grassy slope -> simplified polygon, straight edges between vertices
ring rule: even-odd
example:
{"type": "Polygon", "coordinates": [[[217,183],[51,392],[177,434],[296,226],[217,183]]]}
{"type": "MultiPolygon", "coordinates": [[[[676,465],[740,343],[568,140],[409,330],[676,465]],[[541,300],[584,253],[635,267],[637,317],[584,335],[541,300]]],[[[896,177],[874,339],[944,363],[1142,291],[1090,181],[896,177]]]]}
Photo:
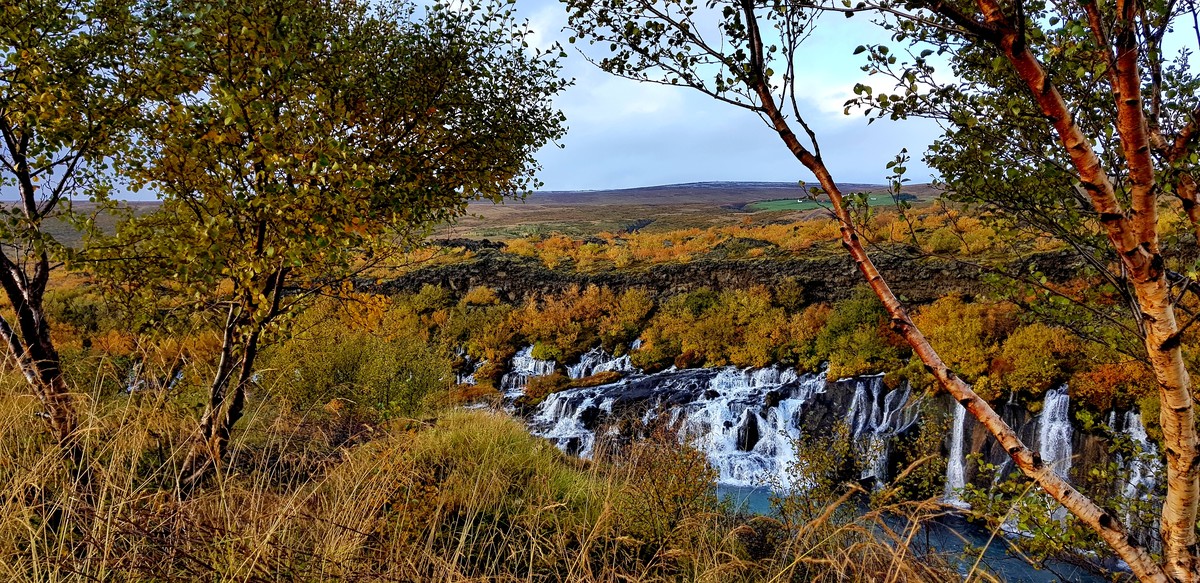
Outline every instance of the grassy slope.
{"type": "MultiPolygon", "coordinates": [[[[764,201],[791,200],[808,196],[798,185],[787,183],[697,183],[616,190],[535,193],[522,201],[512,201],[498,205],[489,202],[473,203],[468,210],[468,215],[452,225],[438,229],[436,236],[440,238],[507,238],[556,232],[574,236],[586,236],[605,231],[616,232],[637,228],[655,231],[689,228],[705,228],[739,223],[747,219],[756,222],[789,222],[806,218],[819,211],[818,205],[759,208],[755,205],[764,201]]],[[[906,186],[906,192],[923,201],[931,200],[938,192],[929,185],[906,186]]],[[[886,193],[886,187],[878,185],[846,184],[846,192],[886,193]]]]}
{"type": "Polygon", "coordinates": [[[94,504],[83,503],[60,468],[57,452],[41,435],[31,401],[13,390],[20,379],[0,377],[0,486],[0,581],[100,581],[582,581],[882,581],[947,581],[959,578],[941,557],[915,558],[908,546],[912,532],[882,531],[886,515],[898,513],[927,515],[937,508],[893,504],[859,517],[857,513],[786,523],[729,514],[716,505],[708,472],[695,453],[653,445],[626,450],[619,464],[571,460],[508,415],[478,411],[446,411],[436,419],[402,420],[376,427],[352,442],[331,442],[335,419],[255,408],[235,437],[230,464],[200,493],[179,501],[168,487],[192,424],[159,394],[92,404],[84,418],[87,451],[98,469],[91,490],[94,504]]]}

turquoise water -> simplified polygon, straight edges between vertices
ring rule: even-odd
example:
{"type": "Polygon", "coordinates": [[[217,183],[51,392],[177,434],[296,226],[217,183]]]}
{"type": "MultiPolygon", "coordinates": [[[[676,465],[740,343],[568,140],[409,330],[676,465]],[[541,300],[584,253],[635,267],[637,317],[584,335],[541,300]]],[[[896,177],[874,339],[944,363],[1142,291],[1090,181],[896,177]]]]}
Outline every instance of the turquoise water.
{"type": "MultiPolygon", "coordinates": [[[[950,559],[964,576],[968,573],[978,558],[980,547],[985,549],[980,564],[1007,583],[1102,583],[1107,580],[1091,574],[1073,565],[1059,561],[1049,561],[1046,569],[1039,569],[1014,552],[1009,543],[998,535],[989,543],[990,532],[978,525],[956,516],[949,516],[924,525],[914,540],[929,552],[941,553],[950,559]],[[968,545],[974,549],[970,555],[965,555],[964,551],[968,545]]],[[[718,486],[718,495],[732,504],[735,509],[757,514],[771,514],[773,510],[770,503],[770,490],[766,488],[718,486]]],[[[898,519],[893,528],[901,528],[905,525],[898,519]]]]}

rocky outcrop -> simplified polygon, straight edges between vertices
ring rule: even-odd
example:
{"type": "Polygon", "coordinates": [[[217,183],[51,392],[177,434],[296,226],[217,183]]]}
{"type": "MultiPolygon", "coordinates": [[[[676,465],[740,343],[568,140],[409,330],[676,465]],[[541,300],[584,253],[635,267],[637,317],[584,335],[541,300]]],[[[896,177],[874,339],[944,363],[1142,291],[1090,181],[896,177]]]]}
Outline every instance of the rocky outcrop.
{"type": "MultiPolygon", "coordinates": [[[[641,287],[662,295],[671,295],[706,287],[712,289],[738,289],[756,285],[773,286],[790,279],[801,284],[808,302],[831,302],[848,297],[863,280],[851,260],[841,256],[800,257],[745,259],[724,259],[717,253],[685,263],[668,263],[628,269],[611,268],[581,272],[569,267],[549,269],[537,259],[510,254],[481,243],[475,256],[464,262],[421,269],[384,282],[362,282],[361,287],[384,293],[415,292],[425,285],[441,286],[455,293],[464,293],[472,287],[487,286],[494,288],[505,301],[519,301],[532,295],[560,292],[570,286],[598,285],[618,289],[641,287]]],[[[951,293],[974,295],[985,291],[981,268],[969,264],[939,259],[913,257],[909,254],[881,254],[876,263],[896,292],[912,302],[924,303],[951,293]]],[[[1068,275],[1062,256],[1042,256],[1035,262],[1053,270],[1048,276],[1068,275]]]]}

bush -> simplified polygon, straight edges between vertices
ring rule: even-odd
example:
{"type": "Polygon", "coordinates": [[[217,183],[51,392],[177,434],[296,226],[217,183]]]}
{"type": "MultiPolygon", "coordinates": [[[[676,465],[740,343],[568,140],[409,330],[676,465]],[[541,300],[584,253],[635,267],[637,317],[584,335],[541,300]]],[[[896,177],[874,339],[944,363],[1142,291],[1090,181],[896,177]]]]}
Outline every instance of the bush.
{"type": "Polygon", "coordinates": [[[616,294],[607,288],[592,286],[583,289],[573,286],[558,295],[546,295],[526,302],[513,316],[513,324],[528,343],[535,344],[536,357],[563,363],[572,361],[598,344],[613,353],[622,354],[642,330],[654,304],[651,295],[645,290],[634,288],[616,294]]]}
{"type": "Polygon", "coordinates": [[[343,310],[331,304],[322,305],[301,316],[297,328],[304,331],[287,342],[268,351],[265,357],[267,387],[279,392],[298,407],[309,408],[338,399],[373,412],[383,418],[399,415],[415,415],[423,409],[426,397],[449,388],[452,377],[449,358],[438,346],[429,342],[418,318],[407,307],[368,297],[374,304],[343,310]]]}
{"type": "Polygon", "coordinates": [[[602,371],[589,376],[572,381],[569,385],[573,388],[591,387],[609,384],[616,382],[625,376],[621,373],[616,371],[602,371]]]}
{"type": "Polygon", "coordinates": [[[826,324],[832,310],[829,305],[823,303],[809,306],[799,313],[791,315],[788,319],[784,343],[778,350],[779,357],[782,362],[793,364],[803,371],[814,371],[823,363],[817,353],[816,340],[821,330],[826,324]]]}
{"type": "Polygon", "coordinates": [[[926,247],[930,252],[938,254],[951,254],[960,252],[962,249],[962,240],[955,232],[948,228],[944,227],[938,229],[931,233],[926,243],[926,247]]]}
{"type": "Polygon", "coordinates": [[[1138,401],[1147,396],[1156,396],[1156,384],[1152,374],[1143,363],[1136,361],[1101,363],[1090,369],[1077,372],[1072,376],[1068,384],[1072,400],[1088,405],[1098,411],[1107,411],[1113,408],[1128,409],[1135,406],[1138,401]]]}
{"type": "Polygon", "coordinates": [[[950,295],[939,299],[930,305],[922,307],[913,319],[950,368],[972,384],[988,371],[991,361],[1000,350],[999,344],[1006,333],[1015,327],[1015,311],[1011,306],[964,302],[960,296],[950,295]]]}
{"type": "Polygon", "coordinates": [[[1065,382],[1071,376],[1071,367],[1081,347],[1069,332],[1038,323],[1018,327],[1004,342],[1000,357],[993,365],[994,371],[998,373],[1003,386],[1011,391],[1023,393],[1030,399],[1039,398],[1048,390],[1065,382]]]}
{"type": "Polygon", "coordinates": [[[529,378],[522,401],[526,406],[535,406],[543,401],[547,397],[552,394],[563,390],[567,388],[571,385],[570,379],[565,375],[560,372],[555,372],[549,375],[529,378]]]}
{"type": "Polygon", "coordinates": [[[467,293],[463,295],[459,302],[460,306],[488,306],[498,304],[500,299],[495,289],[487,286],[476,286],[469,289],[467,293]]]}
{"type": "Polygon", "coordinates": [[[871,290],[864,286],[856,289],[852,297],[837,303],[816,338],[815,349],[817,358],[829,363],[829,378],[833,379],[890,370],[902,366],[907,357],[907,345],[888,327],[889,319],[885,310],[871,290]]]}
{"type": "Polygon", "coordinates": [[[672,297],[662,304],[642,335],[643,347],[632,356],[636,365],[652,371],[672,363],[679,367],[735,365],[741,367],[762,367],[777,361],[783,356],[781,349],[794,339],[789,328],[789,318],[783,309],[774,305],[770,291],[766,287],[757,286],[749,289],[717,292],[704,288],[672,297]]]}
{"type": "Polygon", "coordinates": [[[653,429],[648,438],[636,441],[616,454],[620,465],[626,474],[624,488],[616,506],[618,528],[639,542],[640,559],[647,561],[652,560],[662,549],[677,545],[691,534],[684,529],[700,514],[717,510],[715,483],[717,476],[703,453],[689,446],[681,444],[675,432],[663,426],[653,429]]]}

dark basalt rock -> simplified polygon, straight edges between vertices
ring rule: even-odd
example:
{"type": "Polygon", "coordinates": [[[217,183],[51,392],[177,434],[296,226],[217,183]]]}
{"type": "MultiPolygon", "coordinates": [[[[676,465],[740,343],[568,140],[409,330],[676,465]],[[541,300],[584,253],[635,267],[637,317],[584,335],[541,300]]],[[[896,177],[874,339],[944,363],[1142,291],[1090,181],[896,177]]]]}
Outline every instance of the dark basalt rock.
{"type": "MultiPolygon", "coordinates": [[[[560,292],[573,285],[585,287],[592,284],[617,289],[640,287],[665,296],[683,293],[704,287],[715,289],[744,288],[756,285],[774,286],[785,280],[794,280],[802,286],[807,302],[829,302],[847,298],[863,279],[850,259],[839,255],[813,258],[725,259],[702,258],[686,263],[671,263],[622,270],[612,269],[580,273],[569,267],[550,269],[535,258],[522,257],[486,247],[465,262],[420,269],[381,283],[372,280],[359,282],[361,288],[384,293],[412,293],[427,285],[441,286],[456,294],[464,293],[473,287],[485,285],[494,288],[505,301],[519,301],[532,295],[560,292]]],[[[950,293],[973,295],[984,291],[980,269],[938,259],[917,259],[907,256],[879,255],[877,265],[896,292],[913,302],[927,302],[950,293]]],[[[1063,258],[1044,261],[1049,277],[1062,269],[1063,258]]]]}
{"type": "Polygon", "coordinates": [[[772,390],[767,393],[762,409],[764,413],[768,410],[777,406],[787,395],[777,390],[772,390]]]}
{"type": "Polygon", "coordinates": [[[586,429],[593,431],[599,426],[599,422],[603,414],[603,410],[598,407],[593,405],[584,409],[579,416],[580,421],[586,429]]]}
{"type": "Polygon", "coordinates": [[[740,451],[751,451],[758,442],[760,438],[760,431],[758,425],[757,416],[748,414],[750,410],[747,408],[747,414],[743,415],[740,425],[737,431],[737,446],[740,451]]]}

